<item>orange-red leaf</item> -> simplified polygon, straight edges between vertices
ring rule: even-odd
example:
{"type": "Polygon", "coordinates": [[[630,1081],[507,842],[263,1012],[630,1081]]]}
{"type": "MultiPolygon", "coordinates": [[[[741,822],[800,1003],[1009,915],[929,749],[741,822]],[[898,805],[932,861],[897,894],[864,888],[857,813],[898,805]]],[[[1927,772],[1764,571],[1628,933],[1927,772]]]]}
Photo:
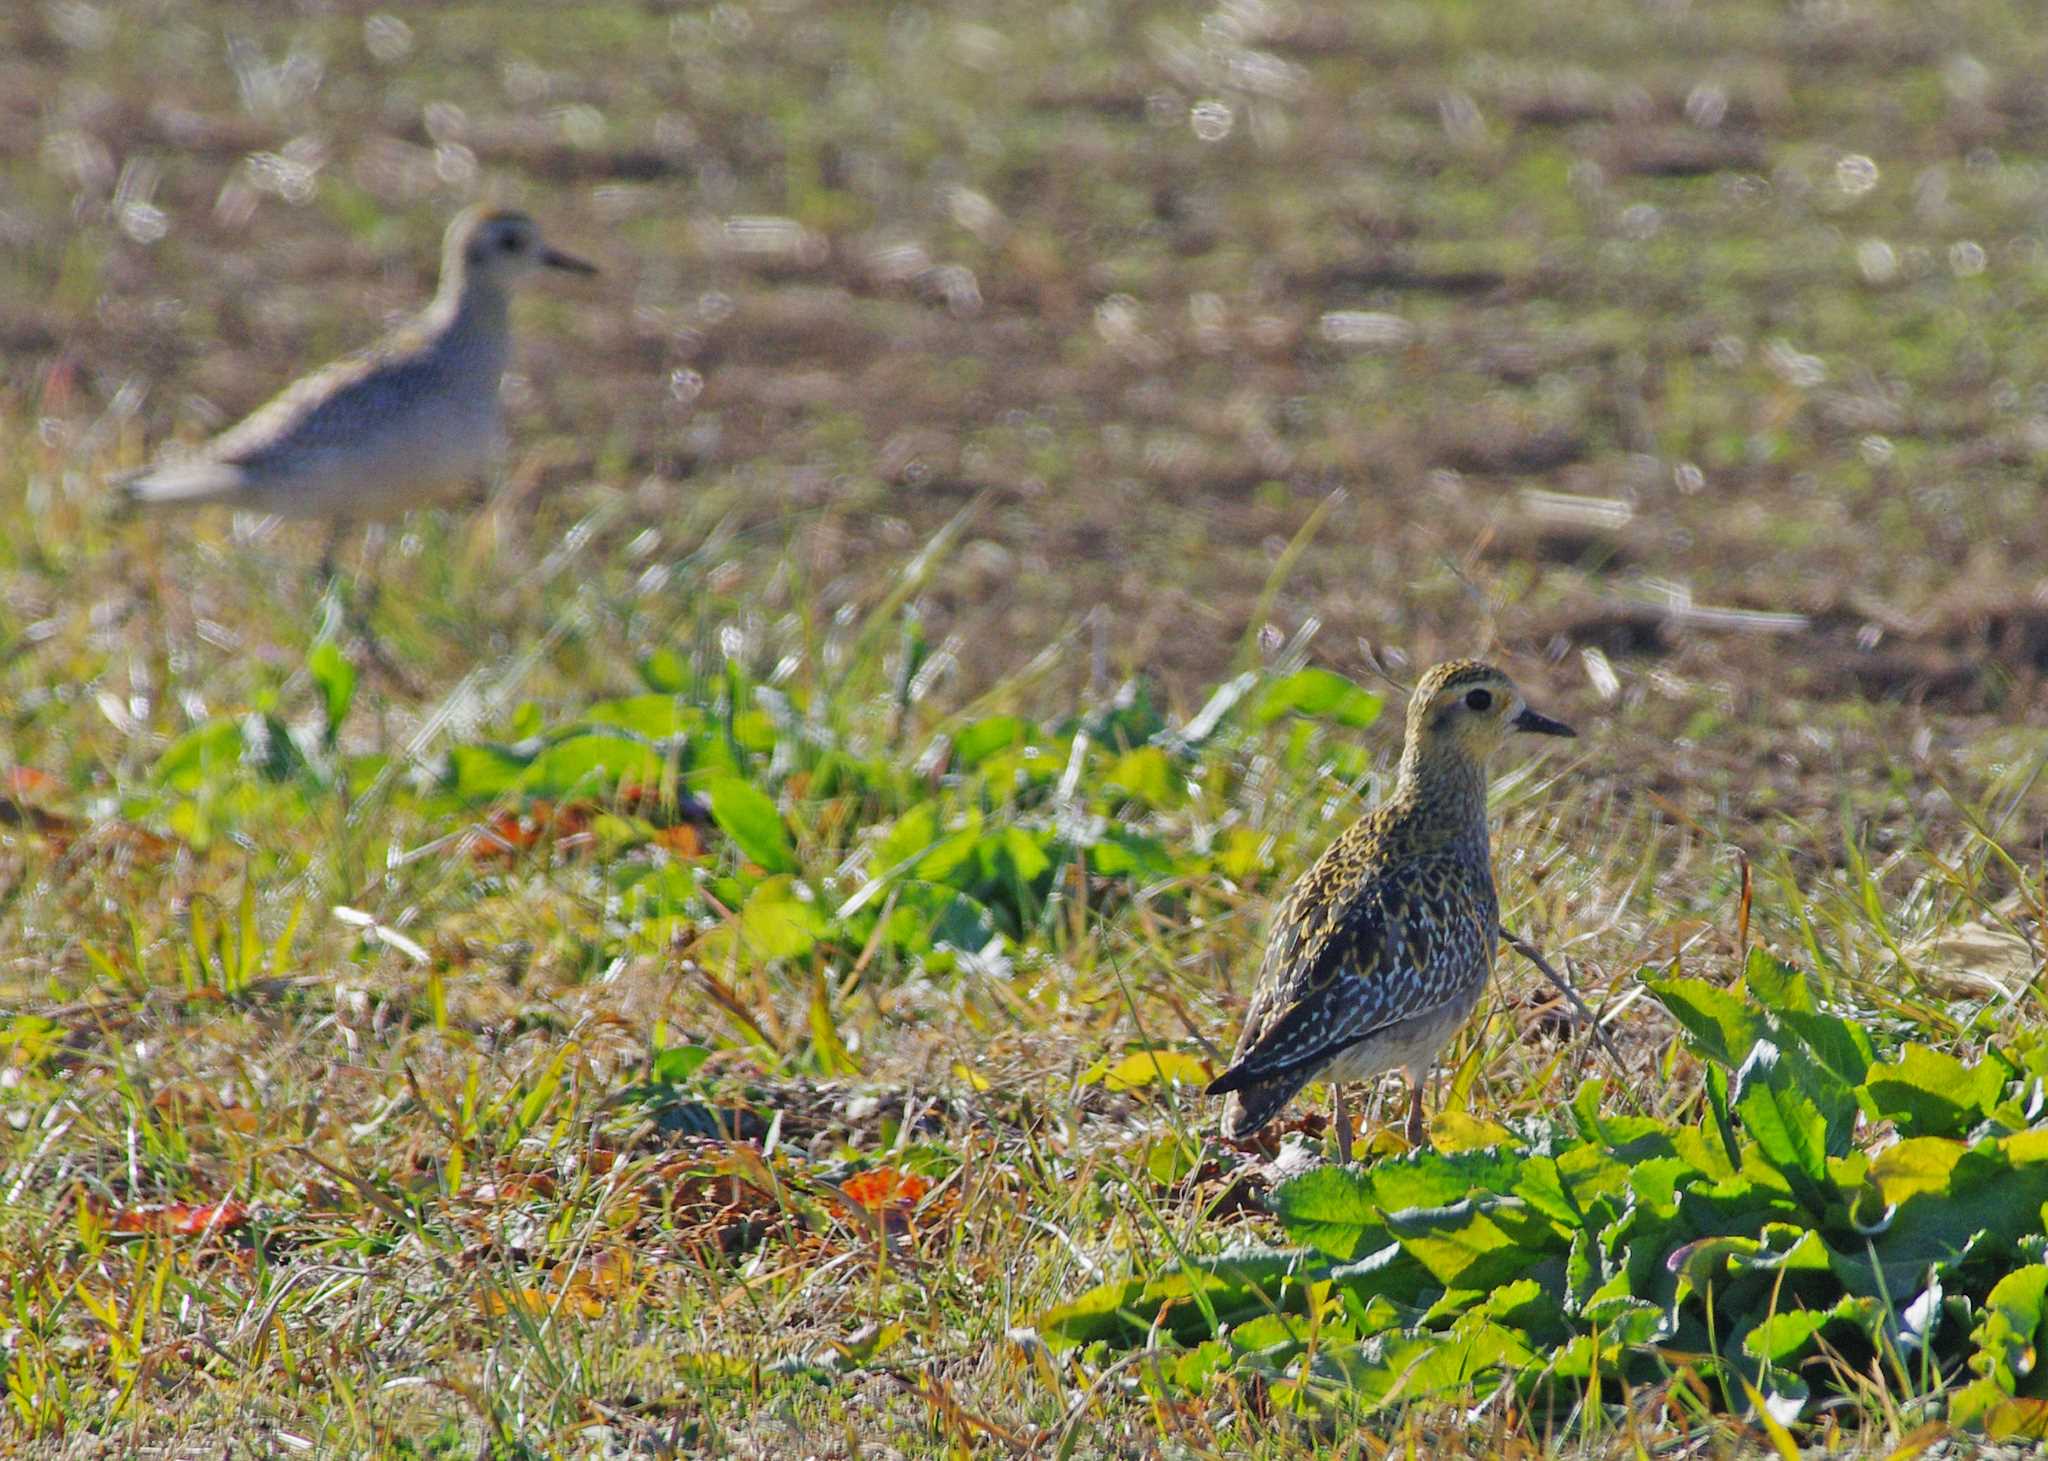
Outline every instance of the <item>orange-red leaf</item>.
{"type": "Polygon", "coordinates": [[[847,1197],[869,1209],[878,1209],[888,1206],[914,1206],[929,1190],[929,1181],[917,1174],[885,1166],[860,1173],[848,1179],[840,1188],[847,1197]]]}
{"type": "Polygon", "coordinates": [[[676,825],[659,828],[655,834],[655,841],[679,857],[696,858],[705,855],[706,850],[702,833],[694,824],[681,823],[676,825]]]}
{"type": "Polygon", "coordinates": [[[149,1233],[185,1236],[228,1231],[246,1224],[251,1214],[247,1204],[230,1199],[208,1204],[167,1203],[143,1205],[124,1209],[112,1216],[107,1225],[109,1231],[117,1233],[149,1233]]]}

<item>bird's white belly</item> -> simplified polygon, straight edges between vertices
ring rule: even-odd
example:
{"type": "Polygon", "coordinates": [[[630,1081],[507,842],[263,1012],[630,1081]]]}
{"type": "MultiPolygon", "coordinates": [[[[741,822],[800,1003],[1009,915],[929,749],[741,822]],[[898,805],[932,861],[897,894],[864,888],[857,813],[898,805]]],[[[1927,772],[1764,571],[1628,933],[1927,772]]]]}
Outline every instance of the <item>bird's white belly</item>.
{"type": "Polygon", "coordinates": [[[280,451],[268,459],[250,463],[250,507],[286,516],[370,518],[393,516],[431,504],[483,475],[500,453],[503,432],[496,411],[420,412],[386,420],[330,443],[280,451]]]}

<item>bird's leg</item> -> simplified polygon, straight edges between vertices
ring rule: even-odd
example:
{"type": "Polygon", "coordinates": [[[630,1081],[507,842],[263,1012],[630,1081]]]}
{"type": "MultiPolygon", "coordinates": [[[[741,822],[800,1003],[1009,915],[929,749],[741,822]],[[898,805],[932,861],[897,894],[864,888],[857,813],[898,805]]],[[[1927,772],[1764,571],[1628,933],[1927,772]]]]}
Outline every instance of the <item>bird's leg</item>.
{"type": "Polygon", "coordinates": [[[361,573],[362,601],[358,606],[352,593],[349,597],[348,621],[361,642],[364,655],[369,664],[408,697],[421,698],[424,692],[387,652],[376,632],[372,618],[380,596],[378,565],[385,539],[383,525],[373,523],[366,529],[361,573]]]}
{"type": "Polygon", "coordinates": [[[1342,1082],[1331,1081],[1330,1085],[1332,1100],[1332,1114],[1340,1164],[1349,1166],[1353,1161],[1351,1121],[1343,1093],[1342,1082]]]}
{"type": "Polygon", "coordinates": [[[374,642],[369,626],[380,599],[381,589],[379,569],[385,537],[381,524],[371,523],[365,528],[361,558],[361,567],[357,581],[361,589],[363,600],[359,612],[361,619],[361,631],[374,642]]]}
{"type": "Polygon", "coordinates": [[[337,561],[340,541],[345,529],[345,519],[335,519],[330,523],[317,570],[323,596],[334,589],[338,578],[337,561]]]}
{"type": "Polygon", "coordinates": [[[1411,1068],[1405,1073],[1410,1097],[1406,1133],[1411,1148],[1421,1148],[1427,1143],[1427,1137],[1424,1122],[1423,1099],[1423,1082],[1411,1068]]]}

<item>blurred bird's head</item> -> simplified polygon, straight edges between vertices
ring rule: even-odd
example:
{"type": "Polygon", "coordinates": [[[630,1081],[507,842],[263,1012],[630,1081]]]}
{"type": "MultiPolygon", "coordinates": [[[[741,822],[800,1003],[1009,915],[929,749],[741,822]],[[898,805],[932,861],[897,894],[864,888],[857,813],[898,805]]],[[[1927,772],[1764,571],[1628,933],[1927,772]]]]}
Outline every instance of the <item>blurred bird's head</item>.
{"type": "Polygon", "coordinates": [[[478,207],[464,211],[449,225],[444,246],[443,286],[454,280],[505,288],[539,269],[547,268],[588,275],[598,272],[592,264],[546,245],[535,222],[523,212],[478,207]]]}
{"type": "Polygon", "coordinates": [[[1429,758],[1448,753],[1482,765],[1509,735],[1516,732],[1572,738],[1577,733],[1570,727],[1531,709],[1506,673],[1490,665],[1474,660],[1455,660],[1436,665],[1417,683],[1408,710],[1407,744],[1409,756],[1429,758]]]}

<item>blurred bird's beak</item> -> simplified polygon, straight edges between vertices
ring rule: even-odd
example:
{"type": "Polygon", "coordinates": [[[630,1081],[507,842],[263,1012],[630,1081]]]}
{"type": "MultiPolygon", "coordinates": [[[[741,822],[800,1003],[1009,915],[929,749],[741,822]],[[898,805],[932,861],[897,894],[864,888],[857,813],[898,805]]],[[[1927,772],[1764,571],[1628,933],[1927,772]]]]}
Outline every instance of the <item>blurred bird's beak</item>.
{"type": "Polygon", "coordinates": [[[1543,715],[1526,706],[1509,724],[1515,731],[1570,738],[1576,738],[1576,731],[1568,725],[1543,715]]]}
{"type": "Polygon", "coordinates": [[[586,261],[551,248],[544,248],[540,256],[540,262],[548,267],[584,275],[596,275],[599,271],[596,266],[586,261]]]}

